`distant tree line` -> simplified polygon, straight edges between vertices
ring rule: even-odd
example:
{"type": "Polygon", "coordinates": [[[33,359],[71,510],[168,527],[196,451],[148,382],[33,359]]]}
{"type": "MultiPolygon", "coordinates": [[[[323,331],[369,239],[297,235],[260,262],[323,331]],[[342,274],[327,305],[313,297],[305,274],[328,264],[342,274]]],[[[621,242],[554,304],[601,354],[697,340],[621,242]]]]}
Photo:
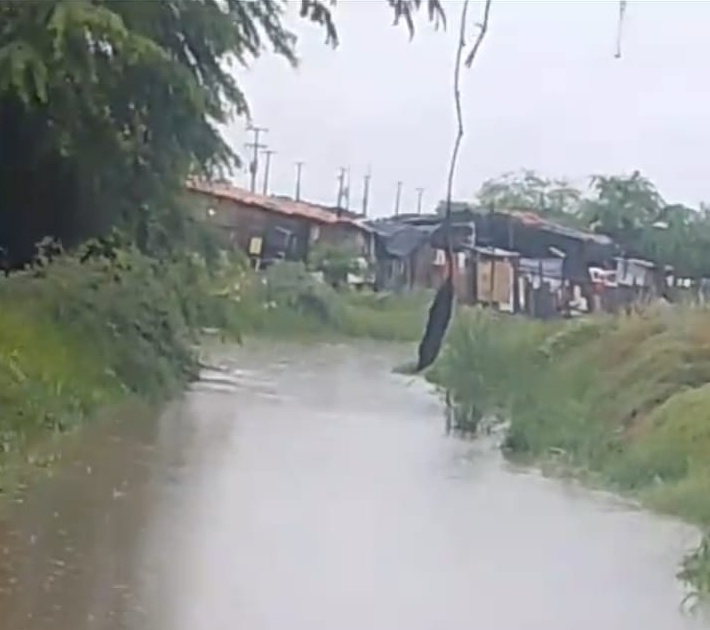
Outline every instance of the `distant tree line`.
{"type": "Polygon", "coordinates": [[[588,188],[583,190],[570,184],[567,180],[546,178],[529,169],[518,172],[510,172],[484,182],[472,202],[480,211],[521,209],[533,211],[541,216],[568,226],[608,235],[629,255],[646,258],[661,264],[673,265],[677,274],[695,278],[710,277],[710,206],[701,204],[696,208],[666,201],[652,182],[637,171],[629,175],[595,175],[590,178],[588,188]]]}

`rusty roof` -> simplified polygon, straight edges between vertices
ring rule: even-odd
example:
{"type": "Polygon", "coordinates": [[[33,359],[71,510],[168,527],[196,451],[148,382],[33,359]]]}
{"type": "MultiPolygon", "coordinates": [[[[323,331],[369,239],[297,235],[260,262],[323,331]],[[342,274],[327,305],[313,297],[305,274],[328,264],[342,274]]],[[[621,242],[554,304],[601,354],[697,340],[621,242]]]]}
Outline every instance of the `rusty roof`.
{"type": "Polygon", "coordinates": [[[337,212],[312,203],[297,201],[288,198],[271,196],[251,192],[243,188],[229,184],[191,180],[186,184],[189,191],[200,192],[221,199],[288,216],[298,217],[323,224],[347,224],[367,232],[369,228],[358,220],[347,216],[338,216],[337,212]]]}
{"type": "Polygon", "coordinates": [[[500,210],[499,213],[513,217],[526,226],[541,229],[574,239],[593,242],[599,245],[611,245],[613,242],[611,238],[605,235],[597,234],[592,232],[569,227],[541,216],[535,212],[523,209],[500,210]]]}

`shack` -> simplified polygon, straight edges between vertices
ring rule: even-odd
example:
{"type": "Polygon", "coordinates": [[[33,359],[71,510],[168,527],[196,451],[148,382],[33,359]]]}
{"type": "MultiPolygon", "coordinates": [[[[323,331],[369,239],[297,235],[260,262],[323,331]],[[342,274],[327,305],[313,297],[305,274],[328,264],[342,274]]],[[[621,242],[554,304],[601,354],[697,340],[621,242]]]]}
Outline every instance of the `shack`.
{"type": "MultiPolygon", "coordinates": [[[[435,288],[439,286],[446,271],[446,262],[445,250],[450,240],[441,216],[405,215],[369,221],[368,226],[373,230],[375,237],[376,287],[381,290],[411,290],[417,288],[435,288]]],[[[457,290],[461,298],[465,297],[470,283],[466,276],[470,254],[475,241],[475,226],[471,224],[453,224],[451,228],[451,244],[455,254],[455,278],[457,290]]]]}
{"type": "Polygon", "coordinates": [[[472,302],[478,304],[491,307],[504,312],[513,313],[519,312],[522,294],[518,275],[519,253],[494,247],[476,246],[474,250],[474,256],[473,260],[475,271],[472,275],[473,282],[471,288],[473,297],[472,302]]]}
{"type": "Polygon", "coordinates": [[[532,212],[518,210],[476,213],[476,225],[479,245],[501,248],[520,253],[519,271],[525,282],[525,288],[521,292],[521,305],[524,311],[533,316],[550,317],[556,312],[567,311],[570,302],[574,300],[591,309],[594,305],[592,284],[589,272],[590,266],[607,268],[613,265],[614,258],[618,253],[618,248],[609,237],[573,228],[548,220],[532,212]],[[579,301],[573,296],[585,296],[579,301]]]}
{"type": "Polygon", "coordinates": [[[265,265],[280,259],[305,262],[313,245],[322,242],[351,249],[354,254],[370,260],[374,252],[374,239],[372,231],[360,220],[318,205],[283,197],[261,195],[230,184],[198,181],[193,181],[187,183],[188,194],[192,202],[195,215],[220,229],[225,234],[225,241],[234,247],[246,252],[256,264],[265,265]]]}
{"type": "Polygon", "coordinates": [[[613,273],[613,284],[605,291],[604,301],[608,306],[608,310],[617,311],[621,309],[629,310],[634,303],[643,302],[669,294],[667,278],[668,274],[672,273],[672,268],[657,264],[644,258],[625,257],[616,257],[613,273]]]}

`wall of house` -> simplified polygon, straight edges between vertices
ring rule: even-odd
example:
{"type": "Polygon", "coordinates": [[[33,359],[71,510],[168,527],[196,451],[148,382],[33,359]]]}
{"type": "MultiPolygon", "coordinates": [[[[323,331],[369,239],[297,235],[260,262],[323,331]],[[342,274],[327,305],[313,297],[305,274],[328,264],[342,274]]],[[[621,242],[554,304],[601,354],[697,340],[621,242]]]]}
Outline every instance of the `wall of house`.
{"type": "Polygon", "coordinates": [[[482,257],[477,264],[477,277],[476,281],[477,291],[477,303],[496,305],[502,310],[513,313],[514,307],[514,288],[515,276],[512,261],[506,258],[494,258],[482,257]]]}
{"type": "Polygon", "coordinates": [[[304,219],[285,215],[247,205],[231,200],[222,199],[190,190],[189,195],[195,212],[198,217],[224,230],[228,235],[229,242],[247,253],[250,241],[254,237],[263,237],[272,229],[278,227],[289,230],[295,235],[297,243],[295,250],[295,257],[300,260],[304,260],[307,256],[310,243],[311,224],[304,219]]]}
{"type": "MultiPolygon", "coordinates": [[[[454,254],[454,286],[457,299],[468,304],[471,301],[472,273],[470,262],[470,252],[458,252],[454,254]]],[[[447,274],[446,256],[444,250],[438,249],[434,249],[427,245],[422,249],[427,249],[429,253],[429,257],[426,262],[427,274],[426,284],[421,285],[433,288],[437,288],[441,285],[447,274]]]]}
{"type": "Polygon", "coordinates": [[[653,286],[653,270],[647,265],[631,260],[622,259],[617,261],[617,281],[619,285],[628,286],[644,286],[649,287],[653,286]]]}

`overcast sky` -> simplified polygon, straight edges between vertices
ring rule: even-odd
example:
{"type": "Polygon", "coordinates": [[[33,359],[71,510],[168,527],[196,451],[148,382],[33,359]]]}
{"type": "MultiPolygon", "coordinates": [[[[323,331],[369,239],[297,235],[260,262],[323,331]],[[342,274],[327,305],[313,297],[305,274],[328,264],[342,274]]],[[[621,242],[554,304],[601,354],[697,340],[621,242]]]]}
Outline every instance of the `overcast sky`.
{"type": "MultiPolygon", "coordinates": [[[[546,175],[582,181],[587,174],[628,172],[637,168],[653,179],[668,200],[693,204],[710,199],[710,36],[710,2],[640,1],[628,3],[621,60],[614,59],[618,6],[616,1],[528,1],[493,0],[488,34],[474,67],[465,71],[462,79],[465,133],[454,197],[469,200],[483,180],[510,170],[528,167],[546,175]]],[[[402,212],[416,208],[416,188],[423,187],[427,210],[445,195],[447,165],[455,133],[452,87],[457,24],[462,2],[445,0],[449,21],[448,32],[435,31],[421,14],[411,43],[404,25],[394,29],[385,0],[339,0],[335,13],[341,41],[336,51],[326,45],[319,29],[295,18],[289,21],[299,36],[300,67],[295,70],[279,58],[265,57],[239,76],[249,98],[255,123],[269,129],[263,140],[278,153],[272,157],[271,192],[293,195],[296,160],[304,160],[302,198],[335,204],[339,166],[351,167],[351,207],[360,207],[362,178],[369,164],[372,169],[370,214],[383,216],[393,211],[397,181],[403,181],[402,212]]],[[[227,138],[239,152],[250,138],[241,122],[229,128],[227,138]]],[[[484,3],[470,3],[470,40],[484,3]]],[[[246,174],[236,180],[246,185],[246,174]]]]}

